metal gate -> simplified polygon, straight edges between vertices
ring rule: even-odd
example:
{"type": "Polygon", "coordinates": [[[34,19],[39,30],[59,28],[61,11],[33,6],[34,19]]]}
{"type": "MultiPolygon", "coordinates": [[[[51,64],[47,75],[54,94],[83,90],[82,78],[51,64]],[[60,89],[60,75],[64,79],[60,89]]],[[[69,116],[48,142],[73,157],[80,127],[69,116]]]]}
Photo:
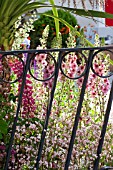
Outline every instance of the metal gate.
{"type": "MultiPolygon", "coordinates": [[[[18,119],[22,101],[22,97],[26,80],[26,76],[28,71],[32,77],[35,78],[32,74],[31,70],[30,69],[30,65],[32,65],[32,62],[37,54],[43,53],[46,54],[53,59],[55,66],[55,70],[52,75],[48,78],[44,80],[40,80],[36,79],[39,81],[45,82],[53,77],[54,77],[54,80],[53,85],[51,91],[49,102],[45,119],[45,121],[42,133],[37,157],[36,160],[36,167],[33,169],[39,169],[39,161],[40,161],[43,148],[44,142],[46,136],[46,132],[48,127],[50,114],[51,112],[52,104],[56,87],[59,70],[66,76],[62,68],[62,64],[63,60],[65,63],[65,59],[64,59],[67,54],[72,52],[78,54],[82,55],[86,63],[86,67],[84,71],[80,76],[71,79],[78,79],[83,76],[84,76],[84,80],[82,84],[80,96],[77,108],[77,112],[75,113],[75,117],[74,124],[69,145],[67,157],[65,163],[65,165],[64,170],[68,170],[70,163],[71,156],[75,138],[76,140],[76,133],[78,125],[80,119],[80,115],[84,98],[85,91],[88,79],[90,69],[92,69],[93,73],[97,75],[98,75],[95,71],[92,65],[92,63],[96,55],[101,52],[106,51],[111,52],[109,53],[113,54],[111,50],[109,49],[113,49],[112,47],[106,48],[108,47],[97,47],[93,48],[77,48],[71,49],[73,48],[63,49],[54,49],[34,50],[26,50],[12,51],[4,52],[2,51],[0,52],[1,56],[1,61],[5,59],[5,57],[10,56],[16,56],[22,63],[24,67],[23,70],[23,74],[18,79],[13,82],[8,82],[4,79],[0,77],[0,82],[3,83],[9,83],[11,84],[16,82],[20,79],[22,79],[22,84],[20,90],[20,92],[18,98],[18,102],[17,106],[16,115],[14,119],[14,123],[12,128],[11,137],[9,142],[9,146],[7,152],[5,165],[4,170],[8,170],[8,164],[10,159],[11,151],[15,134],[18,119]],[[21,54],[27,54],[26,63],[22,60],[21,54]],[[54,56],[54,52],[58,52],[58,57],[57,62],[54,56]],[[88,51],[88,56],[85,56],[84,52],[82,51],[88,51]]],[[[100,139],[98,144],[97,153],[97,157],[94,162],[93,169],[93,170],[97,170],[99,165],[100,155],[102,151],[103,144],[107,126],[113,98],[113,80],[112,82],[111,88],[110,92],[108,102],[106,109],[106,112],[104,118],[103,126],[102,126],[100,139]]],[[[103,78],[110,77],[113,73],[109,73],[109,75],[101,76],[99,76],[103,78]]],[[[107,169],[107,167],[102,168],[107,169]]],[[[111,168],[109,167],[108,167],[109,170],[111,168]]],[[[67,78],[69,78],[68,75],[67,78]]]]}

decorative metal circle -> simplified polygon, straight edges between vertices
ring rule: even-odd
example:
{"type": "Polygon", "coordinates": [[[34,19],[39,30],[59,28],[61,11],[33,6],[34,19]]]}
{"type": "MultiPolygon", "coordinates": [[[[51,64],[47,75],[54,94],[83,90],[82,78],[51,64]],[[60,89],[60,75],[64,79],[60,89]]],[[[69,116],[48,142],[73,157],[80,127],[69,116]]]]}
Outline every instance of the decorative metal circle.
{"type": "Polygon", "coordinates": [[[49,53],[45,52],[41,53],[39,52],[37,53],[33,56],[30,58],[29,72],[30,74],[35,80],[42,81],[42,82],[50,80],[55,74],[56,66],[56,61],[54,57],[49,53]],[[41,74],[42,76],[42,77],[40,76],[41,74]],[[33,74],[34,71],[34,76],[33,74]]]}
{"type": "MultiPolygon", "coordinates": [[[[11,53],[13,54],[7,55],[9,54],[3,54],[0,58],[0,63],[5,62],[7,63],[5,63],[7,67],[6,69],[10,69],[6,72],[10,75],[13,70],[11,70],[11,63],[10,62],[12,57],[13,60],[14,57],[17,58],[18,62],[19,60],[22,66],[23,67],[21,71],[22,71],[22,72],[21,76],[20,74],[18,78],[13,77],[16,78],[12,81],[8,80],[10,81],[5,80],[4,78],[0,78],[0,81],[3,82],[11,84],[15,83],[21,79],[23,75],[24,69],[24,62],[21,57],[20,58],[17,54],[11,53]],[[9,56],[9,60],[8,57],[8,55],[9,56]]],[[[20,70],[15,71],[18,73],[20,73],[20,70]]],[[[4,71],[5,68],[3,68],[2,71],[5,72],[5,69],[4,71]]],[[[11,79],[11,76],[9,76],[9,79],[11,79]]],[[[4,64],[1,64],[1,68],[3,65],[4,64]]]]}
{"type": "Polygon", "coordinates": [[[72,51],[70,52],[66,52],[62,57],[60,67],[61,73],[66,77],[73,80],[81,78],[86,73],[87,65],[87,59],[85,55],[81,52],[80,51],[74,52],[76,51],[72,51]],[[72,65],[73,69],[71,70],[72,69],[68,70],[69,68],[69,67],[64,70],[68,71],[68,72],[67,75],[64,71],[63,67],[65,68],[66,63],[65,59],[66,61],[66,57],[68,54],[68,59],[71,55],[72,52],[72,61],[70,62],[73,62],[73,67],[72,65]],[[82,60],[84,60],[84,65],[85,64],[84,66],[80,64],[83,62],[82,60]],[[82,71],[81,73],[80,71],[80,66],[82,71]],[[75,61],[73,61],[73,58],[75,58],[75,61]],[[75,69],[77,69],[76,66],[78,67],[78,70],[75,69]],[[77,75],[74,75],[75,72],[77,75]],[[81,55],[82,57],[79,56],[81,55]],[[70,72],[72,71],[72,73],[70,72]],[[74,55],[76,56],[73,56],[74,55]],[[76,58],[77,57],[79,58],[76,58]]]}
{"type": "MultiPolygon", "coordinates": [[[[113,52],[112,51],[107,49],[105,50],[102,49],[97,51],[93,54],[92,59],[91,68],[94,74],[98,76],[99,77],[103,78],[107,78],[113,75],[113,73],[110,72],[106,75],[99,75],[98,71],[97,73],[94,67],[94,63],[93,62],[95,58],[98,54],[102,52],[107,52],[107,51],[111,53],[113,56],[113,52]]],[[[103,54],[104,54],[105,53],[103,53],[103,54]]],[[[102,64],[102,63],[101,62],[101,64],[102,64]]],[[[95,65],[96,65],[96,64],[95,63],[95,65]]],[[[98,66],[98,65],[97,64],[97,66],[98,66]]],[[[101,66],[101,65],[100,64],[100,66],[101,66]]]]}

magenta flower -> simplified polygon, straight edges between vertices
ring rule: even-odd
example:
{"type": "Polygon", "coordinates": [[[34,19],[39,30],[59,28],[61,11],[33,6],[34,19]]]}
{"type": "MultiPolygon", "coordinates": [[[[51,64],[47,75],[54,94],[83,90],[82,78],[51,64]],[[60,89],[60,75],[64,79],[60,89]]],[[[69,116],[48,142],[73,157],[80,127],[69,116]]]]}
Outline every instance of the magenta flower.
{"type": "Polygon", "coordinates": [[[4,145],[0,145],[0,150],[5,150],[6,148],[6,146],[4,145]]]}
{"type": "Polygon", "coordinates": [[[47,64],[46,60],[47,56],[47,54],[37,54],[36,57],[37,64],[42,64],[42,66],[46,66],[47,64]]]}
{"type": "MultiPolygon", "coordinates": [[[[26,83],[24,89],[22,100],[22,117],[33,117],[34,115],[35,110],[36,112],[35,101],[33,97],[33,92],[32,81],[30,80],[30,76],[31,75],[27,74],[26,79],[26,83]]],[[[22,63],[18,60],[16,59],[14,63],[14,61],[10,63],[11,68],[17,76],[18,78],[21,74],[22,76],[23,67],[22,63]]],[[[22,80],[19,80],[18,90],[18,94],[19,94],[22,82],[22,80]]]]}

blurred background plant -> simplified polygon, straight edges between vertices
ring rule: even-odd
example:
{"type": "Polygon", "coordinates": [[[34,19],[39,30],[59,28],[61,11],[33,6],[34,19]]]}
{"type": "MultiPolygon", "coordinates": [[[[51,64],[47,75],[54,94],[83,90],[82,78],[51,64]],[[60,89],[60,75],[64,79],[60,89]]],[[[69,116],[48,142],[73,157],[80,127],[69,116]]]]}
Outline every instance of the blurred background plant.
{"type": "MultiPolygon", "coordinates": [[[[53,39],[56,35],[55,23],[53,18],[51,18],[48,16],[45,15],[47,14],[52,15],[52,10],[50,10],[46,12],[44,16],[42,13],[36,21],[35,20],[33,24],[34,26],[34,30],[36,31],[32,31],[30,32],[31,42],[31,48],[36,48],[39,44],[40,46],[40,39],[42,36],[43,31],[46,26],[49,25],[50,29],[49,30],[49,34],[47,42],[47,48],[50,48],[51,47],[51,43],[53,39]]],[[[72,26],[75,27],[77,24],[78,26],[75,16],[73,16],[70,12],[62,10],[63,9],[59,9],[58,11],[58,15],[60,19],[61,18],[72,26]]],[[[69,30],[70,28],[65,25],[64,24],[60,22],[59,25],[59,30],[62,36],[62,47],[66,47],[66,42],[67,38],[69,35],[69,30]]],[[[78,32],[79,30],[79,25],[78,27],[78,32]]]]}

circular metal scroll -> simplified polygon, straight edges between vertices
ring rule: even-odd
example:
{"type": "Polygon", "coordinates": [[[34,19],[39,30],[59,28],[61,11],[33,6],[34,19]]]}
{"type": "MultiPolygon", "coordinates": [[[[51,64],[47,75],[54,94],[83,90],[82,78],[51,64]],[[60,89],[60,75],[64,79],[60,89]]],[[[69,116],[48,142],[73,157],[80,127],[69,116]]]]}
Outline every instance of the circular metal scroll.
{"type": "MultiPolygon", "coordinates": [[[[62,74],[66,77],[73,80],[78,79],[85,75],[87,67],[87,59],[85,55],[81,52],[77,51],[79,52],[71,51],[73,52],[68,52],[63,55],[61,60],[60,69],[62,74]],[[82,73],[77,75],[78,76],[72,77],[71,77],[65,73],[62,66],[64,61],[64,64],[66,62],[65,59],[67,55],[70,55],[70,53],[76,53],[74,54],[79,56],[80,54],[82,56],[81,60],[85,60],[84,61],[85,65],[85,68],[84,68],[82,73]]],[[[77,64],[76,62],[75,64],[77,64]]],[[[81,62],[82,62],[83,61],[81,61],[81,62]]],[[[79,65],[79,64],[78,63],[78,65],[79,65]]]]}
{"type": "Polygon", "coordinates": [[[93,73],[99,77],[103,78],[107,78],[113,75],[112,71],[111,73],[110,71],[107,75],[99,75],[95,70],[93,62],[95,58],[98,54],[106,51],[107,53],[107,51],[111,53],[113,56],[113,52],[107,49],[105,50],[99,50],[94,53],[92,57],[91,70],[92,68],[93,73]]]}
{"type": "MultiPolygon", "coordinates": [[[[31,76],[32,77],[36,80],[38,81],[42,81],[42,82],[50,80],[55,74],[56,66],[56,61],[54,57],[49,53],[45,52],[41,53],[37,53],[32,57],[30,59],[29,72],[31,76]],[[50,74],[52,75],[50,75],[46,78],[43,79],[38,77],[38,76],[33,75],[32,71],[33,69],[32,62],[37,59],[36,58],[37,55],[47,55],[46,61],[49,66],[49,61],[47,61],[51,59],[54,65],[54,69],[53,73],[50,74]]],[[[45,69],[44,71],[45,68],[46,70],[46,65],[44,69],[43,67],[42,73],[44,74],[45,69]]],[[[40,66],[43,66],[42,62],[41,64],[40,62],[40,66]]]]}

